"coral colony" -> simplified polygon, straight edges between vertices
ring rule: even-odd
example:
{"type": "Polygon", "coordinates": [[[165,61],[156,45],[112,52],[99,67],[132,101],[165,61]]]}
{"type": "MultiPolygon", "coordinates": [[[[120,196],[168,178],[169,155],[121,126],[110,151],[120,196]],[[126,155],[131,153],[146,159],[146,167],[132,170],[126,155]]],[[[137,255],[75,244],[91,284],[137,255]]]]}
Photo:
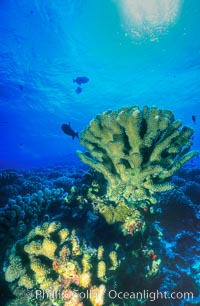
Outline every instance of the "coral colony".
{"type": "Polygon", "coordinates": [[[124,200],[131,203],[147,200],[150,203],[156,203],[154,196],[155,192],[162,192],[174,188],[170,183],[165,181],[170,177],[189,160],[198,154],[196,151],[188,152],[192,143],[190,138],[193,134],[193,129],[186,127],[179,129],[182,125],[181,121],[175,121],[173,113],[167,109],[163,111],[155,107],[150,108],[146,106],[141,111],[138,106],[133,106],[114,111],[111,110],[97,116],[82,133],[81,143],[88,149],[90,155],[77,152],[83,162],[88,164],[96,170],[103,174],[108,183],[108,186],[106,195],[109,200],[114,201],[124,200]]]}
{"type": "Polygon", "coordinates": [[[141,214],[141,209],[144,211],[153,210],[152,204],[157,202],[155,195],[157,193],[173,189],[173,184],[168,179],[189,160],[198,155],[198,151],[189,151],[192,144],[190,138],[193,134],[193,130],[187,126],[180,129],[182,124],[181,121],[175,121],[173,113],[167,109],[163,111],[155,107],[150,108],[146,106],[141,111],[138,106],[133,106],[114,111],[109,110],[101,115],[97,115],[95,119],[91,121],[89,126],[81,133],[81,143],[88,149],[89,153],[77,152],[82,161],[101,173],[107,181],[107,189],[105,195],[99,199],[96,199],[96,204],[100,212],[105,218],[108,223],[122,222],[123,232],[133,233],[137,231],[145,232],[145,223],[141,214]]]}
{"type": "MultiPolygon", "coordinates": [[[[86,182],[78,186],[72,186],[70,193],[64,193],[62,189],[46,190],[35,194],[35,196],[23,197],[18,196],[17,201],[10,200],[10,208],[1,213],[1,219],[13,209],[18,215],[22,225],[29,228],[25,221],[29,213],[28,208],[34,207],[34,217],[40,225],[35,226],[12,245],[4,264],[5,279],[8,283],[9,287],[15,298],[8,302],[7,306],[22,305],[95,306],[145,305],[148,295],[132,299],[129,293],[129,300],[124,296],[123,300],[114,292],[136,291],[141,289],[141,283],[144,288],[153,288],[154,281],[158,280],[162,265],[165,265],[162,254],[163,231],[156,221],[156,203],[159,204],[159,193],[170,192],[174,187],[170,179],[185,163],[197,155],[198,151],[190,151],[193,130],[187,126],[181,127],[182,123],[175,119],[171,111],[146,106],[141,110],[136,106],[122,108],[117,111],[110,110],[95,117],[80,135],[81,144],[87,148],[88,152],[76,152],[81,160],[92,168],[87,175],[86,182]],[[49,220],[40,224],[37,216],[43,213],[48,214],[52,202],[58,205],[57,209],[62,212],[62,221],[49,220]],[[108,229],[112,233],[105,243],[98,236],[96,242],[89,241],[90,233],[97,233],[96,225],[102,231],[108,229]],[[79,224],[72,226],[72,219],[85,214],[87,218],[87,230],[82,231],[86,234],[79,235],[80,231],[79,224]],[[24,210],[24,215],[20,216],[20,211],[24,210]],[[70,230],[65,224],[70,224],[70,230]]],[[[32,218],[29,214],[29,221],[31,223],[32,218]]],[[[13,222],[14,215],[9,222],[13,222]]]]}

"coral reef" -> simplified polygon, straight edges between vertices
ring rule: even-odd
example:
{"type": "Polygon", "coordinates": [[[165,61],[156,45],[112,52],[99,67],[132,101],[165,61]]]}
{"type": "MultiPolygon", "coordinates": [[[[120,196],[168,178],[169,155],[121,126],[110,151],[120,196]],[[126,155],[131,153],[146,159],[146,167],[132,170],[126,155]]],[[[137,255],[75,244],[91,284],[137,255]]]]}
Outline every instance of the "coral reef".
{"type": "Polygon", "coordinates": [[[94,118],[81,134],[81,144],[86,147],[89,152],[84,153],[77,151],[78,155],[82,161],[103,174],[108,183],[106,196],[111,201],[125,200],[132,205],[136,202],[145,200],[151,203],[156,203],[155,193],[169,190],[173,188],[173,185],[167,181],[179,169],[188,161],[198,155],[197,151],[189,151],[192,144],[191,137],[193,133],[193,129],[185,126],[181,128],[182,123],[178,120],[175,121],[173,113],[168,110],[161,110],[155,107],[151,107],[145,106],[141,111],[137,105],[132,107],[125,107],[115,111],[110,110],[94,118]]]}
{"type": "Polygon", "coordinates": [[[2,187],[2,186],[15,183],[18,178],[21,177],[21,174],[20,174],[15,171],[8,171],[4,170],[0,172],[0,187],[2,187]]]}
{"type": "Polygon", "coordinates": [[[145,232],[146,226],[145,218],[143,213],[151,213],[152,209],[149,210],[145,202],[140,203],[140,210],[132,207],[128,206],[126,202],[121,200],[117,204],[113,203],[111,204],[106,201],[102,195],[102,188],[99,183],[94,179],[89,186],[85,185],[79,189],[74,186],[71,188],[71,192],[65,197],[65,205],[62,206],[63,211],[72,206],[74,210],[78,206],[79,211],[83,211],[87,207],[91,209],[92,206],[94,214],[100,214],[105,219],[108,224],[119,224],[119,228],[121,232],[125,235],[134,235],[139,233],[143,234],[145,232]]]}
{"type": "MultiPolygon", "coordinates": [[[[66,299],[61,302],[57,299],[47,298],[43,301],[34,299],[32,294],[35,289],[28,289],[23,286],[23,278],[20,287],[16,285],[16,291],[23,294],[8,302],[7,306],[22,305],[26,306],[61,305],[75,305],[79,302],[89,306],[91,302],[86,303],[75,296],[70,301],[70,296],[77,290],[86,291],[89,290],[76,284],[77,279],[73,278],[75,282],[69,282],[64,271],[70,271],[70,265],[65,263],[67,249],[71,251],[71,255],[67,255],[69,262],[79,262],[75,267],[82,272],[79,281],[82,286],[86,286],[91,282],[90,290],[94,289],[94,293],[103,284],[106,288],[106,292],[114,287],[119,291],[139,291],[145,288],[152,290],[183,291],[185,287],[196,295],[199,287],[199,266],[197,255],[199,251],[197,234],[198,228],[197,216],[198,212],[198,191],[195,182],[196,174],[198,179],[199,172],[195,168],[193,173],[189,167],[183,167],[172,180],[176,189],[161,193],[158,197],[159,204],[153,207],[155,212],[151,215],[149,207],[144,203],[138,209],[129,207],[124,200],[117,204],[123,208],[118,216],[116,204],[106,202],[103,196],[105,190],[104,186],[105,182],[101,175],[92,170],[84,174],[81,185],[72,187],[69,195],[60,192],[59,201],[51,202],[47,210],[48,215],[52,210],[52,215],[56,214],[58,210],[62,211],[59,218],[71,224],[71,229],[67,231],[61,228],[52,235],[52,241],[56,242],[58,249],[54,252],[55,260],[51,259],[47,263],[44,259],[47,257],[37,254],[36,259],[42,257],[50,272],[47,277],[54,275],[55,279],[59,279],[59,284],[66,299]],[[132,209],[139,214],[146,229],[131,232],[134,226],[130,227],[127,233],[122,230],[125,224],[123,214],[128,217],[124,211],[128,212],[132,209]],[[117,211],[112,214],[118,218],[114,223],[106,224],[99,214],[102,205],[113,206],[117,211]],[[73,227],[81,229],[82,236],[88,241],[96,246],[89,253],[82,242],[79,233],[71,232],[73,227]],[[121,234],[116,229],[115,222],[120,224],[121,234]],[[60,238],[56,239],[57,232],[60,232],[60,238]],[[155,219],[161,223],[158,228],[155,219]],[[73,223],[71,223],[74,215],[76,216],[73,223]],[[51,266],[54,261],[54,270],[51,266]],[[60,246],[59,241],[64,241],[60,246]],[[126,204],[126,209],[122,206],[126,204]],[[189,191],[192,186],[192,192],[189,191]],[[113,277],[113,282],[110,286],[113,277]]],[[[104,304],[110,306],[117,305],[148,305],[148,301],[141,301],[127,300],[122,304],[120,300],[109,301],[106,293],[102,297],[104,304]]],[[[26,244],[23,240],[16,242],[18,252],[15,266],[20,268],[20,258],[25,259],[20,271],[26,268],[27,259],[30,255],[18,246],[26,244]]],[[[25,218],[31,223],[30,228],[35,224],[26,216],[23,221],[27,226],[22,233],[28,233],[28,223],[25,218]]],[[[41,210],[38,216],[37,222],[43,219],[45,210],[41,210]]],[[[48,188],[49,199],[53,200],[52,190],[48,188]]],[[[24,197],[16,197],[15,202],[24,201],[24,197]]],[[[29,270],[29,276],[34,275],[35,271],[29,270]]],[[[32,240],[44,239],[38,236],[32,240]]],[[[6,231],[2,238],[8,237],[6,231]]],[[[18,240],[16,234],[12,240],[18,240]]],[[[9,258],[5,266],[8,268],[9,258]]],[[[26,280],[26,284],[30,285],[30,281],[26,280]]],[[[159,300],[157,306],[163,303],[159,300]]],[[[55,176],[52,171],[53,181],[55,176]]],[[[9,256],[13,251],[8,251],[9,256]]],[[[36,268],[33,263],[32,268],[36,268]]]]}
{"type": "Polygon", "coordinates": [[[65,192],[69,192],[71,187],[74,185],[79,185],[82,177],[85,171],[85,165],[81,166],[77,169],[72,166],[68,166],[64,165],[64,166],[51,167],[43,169],[39,168],[28,170],[6,170],[0,171],[0,195],[1,193],[0,202],[0,206],[4,206],[7,202],[9,198],[13,198],[19,195],[24,196],[22,195],[37,193],[39,189],[43,191],[47,186],[49,189],[58,188],[63,188],[65,192]]]}
{"type": "MultiPolygon", "coordinates": [[[[20,173],[14,170],[0,172],[0,190],[1,196],[0,221],[0,237],[3,244],[0,251],[4,264],[5,280],[0,279],[1,288],[10,287],[9,293],[2,290],[7,296],[7,306],[23,305],[36,306],[130,306],[149,305],[149,300],[145,298],[131,300],[118,298],[110,299],[107,293],[111,290],[118,292],[137,292],[145,289],[151,291],[184,292],[185,288],[194,293],[194,303],[200,290],[199,275],[199,206],[200,202],[199,185],[200,170],[191,162],[182,167],[188,161],[198,153],[195,151],[190,152],[192,129],[187,127],[181,128],[181,122],[176,120],[170,111],[144,107],[141,111],[137,105],[114,111],[109,111],[97,116],[82,134],[81,142],[90,151],[85,153],[77,152],[83,162],[93,167],[88,172],[61,167],[32,170],[20,173]]],[[[174,305],[184,305],[185,301],[173,300],[174,305]]],[[[154,301],[155,305],[160,305],[168,301],[154,301]]]]}
{"type": "MultiPolygon", "coordinates": [[[[185,229],[190,228],[195,226],[195,223],[193,226],[193,221],[191,220],[194,220],[196,216],[196,210],[194,205],[190,199],[184,192],[185,186],[187,189],[187,184],[181,188],[176,188],[172,191],[168,191],[164,194],[160,195],[160,200],[159,201],[158,208],[160,208],[162,212],[160,216],[160,220],[162,220],[162,222],[163,226],[169,228],[168,230],[169,232],[173,232],[173,234],[177,233],[180,229],[185,229]]],[[[190,185],[190,182],[187,183],[190,185]]]]}
{"type": "Polygon", "coordinates": [[[162,259],[163,263],[163,267],[161,270],[160,277],[162,281],[160,287],[161,291],[167,290],[172,292],[173,291],[177,291],[181,288],[187,288],[187,292],[192,292],[194,296],[194,300],[199,295],[200,289],[200,266],[199,262],[198,255],[200,251],[199,243],[200,239],[198,234],[190,231],[185,231],[183,230],[174,237],[173,241],[165,241],[164,246],[164,250],[162,259]]]}
{"type": "Polygon", "coordinates": [[[55,220],[61,213],[61,207],[68,190],[70,192],[71,187],[75,185],[81,185],[81,179],[85,171],[81,168],[77,171],[72,167],[53,167],[55,168],[40,169],[24,170],[20,172],[16,170],[9,171],[0,171],[0,237],[3,242],[4,248],[1,248],[0,255],[4,249],[8,247],[9,243],[13,240],[17,240],[37,225],[45,221],[55,220]]]}
{"type": "Polygon", "coordinates": [[[141,282],[148,284],[149,281],[159,273],[161,260],[158,258],[159,250],[158,244],[156,252],[152,247],[152,242],[149,240],[138,243],[135,241],[125,249],[117,243],[112,243],[105,249],[103,245],[100,245],[96,248],[90,246],[83,240],[79,239],[75,230],[70,231],[66,228],[62,228],[60,222],[45,223],[35,228],[24,238],[16,242],[9,253],[4,265],[5,278],[12,292],[17,297],[8,303],[8,305],[17,305],[21,300],[26,299],[30,301],[24,301],[24,305],[43,305],[42,303],[46,302],[53,305],[61,305],[59,306],[73,305],[77,306],[86,305],[100,306],[107,305],[105,293],[113,288],[117,290],[123,290],[123,279],[120,281],[120,275],[126,271],[129,271],[130,276],[126,276],[130,283],[133,281],[134,286],[141,282]],[[52,292],[59,292],[59,297],[58,295],[52,297],[52,292]],[[36,292],[44,292],[42,293],[37,295],[36,292]]]}
{"type": "MultiPolygon", "coordinates": [[[[113,273],[119,266],[119,262],[116,251],[112,251],[99,260],[97,257],[97,250],[87,246],[85,242],[81,243],[75,231],[70,232],[65,228],[61,228],[61,222],[55,222],[49,223],[47,222],[42,225],[35,228],[23,239],[18,241],[13,247],[4,268],[5,272],[5,278],[8,283],[13,294],[17,296],[17,300],[27,294],[28,290],[44,290],[46,294],[52,290],[57,292],[62,290],[63,294],[60,298],[66,301],[64,305],[78,305],[82,302],[80,298],[74,302],[74,291],[79,289],[84,290],[91,290],[90,299],[93,306],[103,305],[104,299],[105,284],[110,281],[113,282],[113,273]],[[98,296],[91,293],[98,292],[98,296]],[[71,291],[71,297],[68,296],[71,291]]],[[[37,297],[32,297],[32,301],[37,297]]]]}
{"type": "Polygon", "coordinates": [[[6,249],[8,249],[13,242],[23,237],[32,229],[36,226],[42,222],[53,220],[56,220],[60,213],[60,209],[66,195],[66,194],[62,188],[54,188],[50,189],[46,187],[44,191],[40,190],[36,193],[31,194],[33,195],[28,194],[24,196],[19,195],[13,199],[9,199],[7,205],[0,209],[0,238],[2,243],[2,247],[0,249],[0,257],[4,254],[6,249]]]}
{"type": "Polygon", "coordinates": [[[123,234],[125,235],[130,234],[128,235],[133,235],[139,232],[144,233],[146,226],[144,219],[139,210],[134,209],[127,206],[125,202],[121,201],[119,202],[117,206],[109,205],[104,204],[99,201],[100,203],[96,205],[95,209],[98,209],[99,213],[103,216],[108,224],[120,223],[120,227],[123,234]]]}
{"type": "Polygon", "coordinates": [[[194,297],[191,301],[182,301],[181,305],[185,305],[186,302],[188,305],[199,304],[199,298],[197,297],[200,291],[199,274],[199,264],[198,255],[200,252],[199,235],[200,225],[199,221],[200,215],[199,207],[200,201],[198,186],[198,182],[200,170],[196,167],[192,168],[190,164],[190,167],[186,166],[181,169],[173,181],[175,188],[173,191],[168,191],[159,196],[159,201],[158,208],[160,211],[158,218],[163,229],[163,244],[162,267],[160,275],[161,282],[160,287],[161,291],[167,290],[170,292],[179,290],[184,288],[193,293],[194,297]]]}
{"type": "Polygon", "coordinates": [[[18,195],[19,193],[20,188],[17,182],[20,182],[23,175],[19,173],[16,171],[6,170],[8,171],[5,170],[1,171],[0,172],[0,196],[1,194],[0,201],[0,206],[4,204],[8,198],[9,195],[9,197],[18,195]]]}
{"type": "Polygon", "coordinates": [[[20,295],[20,288],[32,289],[37,284],[49,284],[49,286],[53,283],[55,279],[55,275],[50,275],[50,270],[57,248],[61,245],[63,241],[65,236],[67,237],[67,230],[64,236],[61,229],[61,224],[58,222],[49,223],[45,222],[42,226],[38,226],[28,234],[25,238],[14,245],[9,256],[9,264],[5,270],[5,277],[6,281],[10,283],[11,289],[16,295],[20,295]]]}

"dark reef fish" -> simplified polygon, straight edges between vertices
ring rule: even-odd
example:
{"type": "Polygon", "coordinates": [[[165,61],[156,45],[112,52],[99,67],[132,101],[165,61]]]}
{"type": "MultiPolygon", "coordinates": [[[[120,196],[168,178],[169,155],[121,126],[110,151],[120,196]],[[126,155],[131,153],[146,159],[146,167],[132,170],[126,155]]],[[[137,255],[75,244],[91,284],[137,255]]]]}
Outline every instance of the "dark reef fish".
{"type": "Polygon", "coordinates": [[[89,79],[88,77],[84,76],[82,77],[78,77],[75,79],[73,79],[73,82],[78,84],[80,86],[82,84],[88,83],[89,79]]]}
{"type": "Polygon", "coordinates": [[[194,115],[192,115],[192,120],[195,125],[196,120],[196,116],[194,115]]]}
{"type": "Polygon", "coordinates": [[[82,92],[82,88],[79,86],[78,88],[77,86],[76,93],[79,94],[82,92]]]}
{"type": "Polygon", "coordinates": [[[62,123],[61,128],[66,135],[72,136],[73,140],[75,137],[79,138],[78,133],[79,132],[76,132],[71,128],[70,123],[69,121],[69,124],[63,124],[62,123]]]}

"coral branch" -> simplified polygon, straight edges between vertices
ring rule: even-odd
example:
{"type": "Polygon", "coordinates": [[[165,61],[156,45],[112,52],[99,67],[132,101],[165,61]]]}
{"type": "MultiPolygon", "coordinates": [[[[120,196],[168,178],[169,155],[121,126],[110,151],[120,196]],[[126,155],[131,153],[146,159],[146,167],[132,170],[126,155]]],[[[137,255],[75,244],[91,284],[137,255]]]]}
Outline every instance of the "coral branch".
{"type": "Polygon", "coordinates": [[[81,144],[86,147],[89,152],[83,153],[79,150],[77,153],[81,160],[99,172],[103,174],[108,183],[106,196],[109,200],[114,201],[125,200],[130,203],[146,200],[151,203],[156,203],[155,192],[162,192],[173,188],[172,184],[165,181],[170,177],[189,160],[198,155],[198,151],[192,151],[188,153],[192,144],[190,138],[194,131],[189,127],[181,127],[182,123],[178,120],[175,121],[173,113],[168,110],[161,110],[155,107],[150,108],[146,106],[141,110],[136,106],[119,109],[118,111],[108,110],[91,121],[89,126],[81,133],[81,144]]]}

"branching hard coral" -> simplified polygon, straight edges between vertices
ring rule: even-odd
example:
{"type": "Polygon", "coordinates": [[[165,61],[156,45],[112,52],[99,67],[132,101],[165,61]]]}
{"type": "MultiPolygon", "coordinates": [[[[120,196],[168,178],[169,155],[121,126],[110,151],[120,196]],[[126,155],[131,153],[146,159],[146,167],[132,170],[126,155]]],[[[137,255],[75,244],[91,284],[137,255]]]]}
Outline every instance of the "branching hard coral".
{"type": "Polygon", "coordinates": [[[9,262],[5,269],[5,277],[6,281],[10,283],[12,292],[13,291],[14,295],[16,292],[16,288],[21,288],[30,289],[34,288],[38,284],[43,284],[51,282],[53,284],[55,277],[50,271],[54,257],[55,252],[62,242],[59,238],[59,231],[62,225],[58,222],[49,223],[45,222],[42,226],[38,226],[27,235],[23,240],[19,240],[14,246],[11,251],[9,258],[9,262]],[[20,271],[16,274],[16,270],[20,271]]]}
{"type": "MultiPolygon", "coordinates": [[[[47,220],[51,217],[50,213],[53,207],[55,215],[56,209],[59,213],[61,205],[64,200],[65,194],[63,188],[54,188],[52,189],[46,188],[42,191],[41,189],[36,193],[31,194],[33,195],[28,194],[25,196],[18,195],[13,199],[9,199],[7,205],[1,208],[0,209],[0,238],[5,241],[4,246],[7,246],[11,239],[15,240],[22,237],[28,231],[33,228],[38,224],[46,219],[47,220]]],[[[1,253],[3,248],[1,248],[0,253],[1,253]]]]}
{"type": "MultiPolygon", "coordinates": [[[[97,250],[87,246],[85,242],[80,241],[74,230],[70,231],[65,228],[61,228],[61,222],[54,222],[50,223],[46,222],[44,224],[33,229],[24,239],[20,240],[13,246],[8,259],[5,263],[4,272],[5,270],[5,280],[9,283],[11,291],[16,295],[18,299],[23,297],[28,290],[44,290],[46,295],[50,291],[63,291],[65,295],[66,290],[74,292],[80,290],[95,290],[99,291],[100,296],[91,298],[91,305],[103,305],[103,297],[102,290],[109,281],[112,283],[114,278],[113,274],[118,268],[120,264],[116,251],[107,252],[103,258],[98,258],[97,250]]],[[[79,305],[80,300],[76,300],[77,304],[74,304],[74,293],[67,301],[63,302],[61,297],[60,305],[79,305]]]]}
{"type": "Polygon", "coordinates": [[[0,171],[0,187],[5,185],[9,185],[13,183],[19,178],[20,178],[21,175],[16,171],[12,171],[6,170],[8,171],[0,171]]]}
{"type": "Polygon", "coordinates": [[[193,129],[189,127],[185,126],[181,128],[181,121],[175,120],[172,112],[168,110],[161,110],[155,107],[150,107],[146,106],[141,110],[136,106],[122,108],[117,111],[110,110],[95,117],[81,134],[81,144],[87,148],[88,152],[84,153],[78,151],[77,153],[81,160],[99,172],[103,174],[108,183],[106,196],[111,201],[118,201],[124,198],[128,203],[132,203],[145,200],[151,203],[156,203],[155,193],[169,190],[173,188],[173,185],[167,181],[170,177],[188,161],[198,155],[197,151],[189,151],[192,144],[191,137],[193,133],[193,129]]]}

